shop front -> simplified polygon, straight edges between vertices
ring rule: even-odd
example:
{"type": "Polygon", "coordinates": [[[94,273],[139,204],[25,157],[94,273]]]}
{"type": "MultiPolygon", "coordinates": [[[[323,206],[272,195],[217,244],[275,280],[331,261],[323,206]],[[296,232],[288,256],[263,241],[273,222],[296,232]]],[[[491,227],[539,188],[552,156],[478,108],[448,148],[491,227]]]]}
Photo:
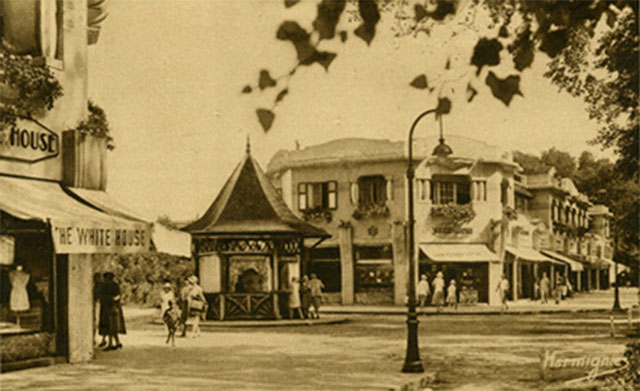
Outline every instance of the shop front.
{"type": "Polygon", "coordinates": [[[470,243],[445,244],[441,243],[422,243],[418,246],[420,250],[419,267],[419,274],[427,276],[428,281],[432,282],[438,272],[442,272],[447,286],[454,280],[458,289],[458,301],[462,304],[486,303],[495,304],[499,300],[493,293],[494,289],[490,288],[497,286],[500,279],[502,269],[499,257],[488,249],[485,244],[470,243]]]}
{"type": "Polygon", "coordinates": [[[511,300],[517,300],[522,298],[531,299],[535,299],[535,280],[540,280],[543,274],[546,274],[550,280],[553,287],[555,287],[555,277],[559,274],[565,277],[568,275],[568,265],[547,256],[531,248],[506,246],[505,257],[505,274],[511,285],[511,300]]]}
{"type": "Polygon", "coordinates": [[[72,196],[69,189],[57,182],[4,176],[0,176],[0,359],[3,371],[50,364],[57,361],[80,362],[93,358],[93,262],[103,254],[115,253],[124,254],[150,251],[154,239],[152,224],[107,213],[91,206],[88,202],[72,196]]]}

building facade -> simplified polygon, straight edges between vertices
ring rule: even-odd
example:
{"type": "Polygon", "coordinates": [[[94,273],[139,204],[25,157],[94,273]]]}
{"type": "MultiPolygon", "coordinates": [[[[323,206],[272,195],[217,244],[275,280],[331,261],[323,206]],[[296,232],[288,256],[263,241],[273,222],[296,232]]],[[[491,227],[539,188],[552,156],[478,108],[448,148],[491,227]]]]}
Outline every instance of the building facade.
{"type": "MultiPolygon", "coordinates": [[[[415,140],[414,155],[415,181],[414,185],[415,237],[418,273],[433,279],[437,272],[443,272],[446,283],[457,281],[461,301],[496,304],[500,301],[496,287],[503,274],[512,283],[511,299],[532,298],[535,294],[535,279],[546,273],[554,285],[557,274],[571,278],[573,286],[596,288],[594,284],[578,284],[576,278],[600,280],[600,273],[587,256],[581,260],[578,248],[584,248],[584,255],[598,240],[607,243],[604,231],[595,227],[606,223],[606,216],[598,215],[586,198],[578,193],[568,179],[557,179],[553,171],[542,176],[555,180],[559,189],[541,185],[542,178],[525,176],[508,151],[469,138],[450,136],[446,139],[454,153],[448,156],[433,156],[430,150],[438,144],[436,138],[415,140]],[[576,227],[567,233],[554,221],[553,208],[560,209],[576,227]],[[556,247],[559,240],[563,248],[556,247]]],[[[406,227],[407,216],[406,143],[385,140],[342,139],[298,150],[277,152],[269,164],[267,173],[289,207],[302,218],[330,233],[332,237],[311,250],[307,257],[306,273],[316,273],[324,281],[332,301],[344,304],[405,304],[408,273],[406,227]]]]}
{"type": "Polygon", "coordinates": [[[94,352],[94,294],[93,277],[94,265],[102,261],[105,254],[139,253],[158,249],[178,238],[179,255],[190,256],[190,242],[187,233],[169,232],[114,201],[105,191],[107,139],[80,131],[79,124],[88,118],[88,46],[97,42],[101,22],[106,16],[102,1],[84,0],[39,1],[34,0],[0,0],[0,6],[3,73],[15,66],[25,66],[34,75],[48,69],[62,89],[63,95],[55,100],[53,109],[49,110],[44,105],[17,112],[15,102],[27,86],[18,78],[7,77],[0,87],[0,246],[0,370],[5,371],[58,362],[80,362],[92,359],[94,352]]]}

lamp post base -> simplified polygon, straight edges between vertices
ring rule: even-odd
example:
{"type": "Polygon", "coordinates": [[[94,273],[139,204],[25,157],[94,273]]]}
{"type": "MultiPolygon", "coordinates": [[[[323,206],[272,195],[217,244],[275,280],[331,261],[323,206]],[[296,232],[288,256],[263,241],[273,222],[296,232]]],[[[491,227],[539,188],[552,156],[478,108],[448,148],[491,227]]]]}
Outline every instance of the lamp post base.
{"type": "Polygon", "coordinates": [[[407,322],[408,333],[406,357],[402,370],[403,373],[420,373],[424,372],[419,352],[418,337],[418,323],[417,314],[415,308],[415,304],[410,304],[408,313],[407,322]]]}

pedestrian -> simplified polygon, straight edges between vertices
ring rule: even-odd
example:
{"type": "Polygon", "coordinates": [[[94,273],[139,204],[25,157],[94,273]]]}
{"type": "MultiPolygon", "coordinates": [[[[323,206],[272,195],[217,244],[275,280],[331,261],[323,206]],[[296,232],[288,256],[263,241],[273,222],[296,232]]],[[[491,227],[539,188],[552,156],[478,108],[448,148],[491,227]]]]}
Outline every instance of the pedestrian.
{"type": "MultiPolygon", "coordinates": [[[[96,334],[98,334],[100,323],[100,303],[102,287],[102,275],[99,273],[94,273],[93,280],[93,326],[94,344],[96,344],[96,334]]],[[[104,340],[105,336],[104,335],[102,343],[107,344],[104,340]]]]}
{"type": "Polygon", "coordinates": [[[417,291],[419,303],[419,307],[423,308],[427,301],[428,296],[430,293],[430,289],[429,284],[427,280],[427,276],[423,273],[419,282],[417,286],[417,291]]]}
{"type": "Polygon", "coordinates": [[[458,305],[456,287],[456,281],[452,279],[449,284],[447,291],[447,295],[446,300],[447,305],[453,307],[457,310],[458,305]]]}
{"type": "Polygon", "coordinates": [[[170,306],[175,305],[175,295],[171,283],[167,280],[165,280],[162,290],[161,296],[161,300],[160,317],[164,317],[166,311],[168,310],[170,306]]]}
{"type": "Polygon", "coordinates": [[[305,319],[301,309],[300,288],[300,284],[297,277],[293,276],[291,279],[289,295],[289,318],[294,320],[294,314],[297,310],[300,319],[305,319]]]}
{"type": "Polygon", "coordinates": [[[559,273],[556,274],[556,278],[555,280],[556,284],[553,294],[554,292],[554,301],[557,306],[560,302],[562,298],[562,294],[564,286],[564,280],[563,276],[559,273]]]}
{"type": "Polygon", "coordinates": [[[551,285],[550,287],[550,281],[548,277],[546,272],[544,272],[542,277],[540,281],[540,296],[541,302],[542,304],[546,304],[548,302],[551,285]]]}
{"type": "Polygon", "coordinates": [[[108,273],[104,273],[102,277],[102,281],[98,287],[93,287],[97,290],[99,304],[98,329],[98,333],[101,337],[101,341],[98,345],[99,349],[105,347],[107,344],[106,340],[109,334],[109,310],[111,298],[106,294],[104,287],[105,287],[106,277],[108,273]]]}
{"type": "Polygon", "coordinates": [[[108,344],[105,350],[114,350],[122,348],[122,345],[119,339],[119,334],[126,334],[126,328],[121,303],[121,293],[119,285],[114,280],[114,274],[108,271],[104,276],[103,292],[106,299],[108,314],[108,344]]]}
{"type": "Polygon", "coordinates": [[[309,284],[309,279],[307,275],[304,275],[301,280],[300,288],[301,294],[301,306],[303,314],[305,318],[310,318],[310,310],[312,299],[311,294],[311,290],[309,284]]]}
{"type": "Polygon", "coordinates": [[[443,274],[440,270],[436,275],[436,276],[432,282],[433,289],[432,304],[436,306],[438,313],[441,309],[444,304],[444,291],[445,283],[443,278],[443,274]]]}
{"type": "Polygon", "coordinates": [[[189,294],[191,289],[191,285],[189,281],[189,277],[185,277],[182,287],[180,291],[180,311],[181,309],[180,323],[182,327],[182,332],[180,337],[186,337],[187,325],[187,321],[189,317],[189,294]]]}
{"type": "Polygon", "coordinates": [[[310,310],[311,318],[319,319],[319,311],[322,299],[322,289],[324,288],[324,284],[317,277],[317,275],[312,273],[311,278],[309,282],[309,286],[311,295],[311,303],[314,309],[313,313],[310,310]]]}
{"type": "Polygon", "coordinates": [[[505,274],[503,274],[501,279],[496,290],[499,292],[501,300],[501,312],[507,311],[508,309],[507,301],[508,299],[508,293],[510,288],[510,284],[505,274]]]}
{"type": "Polygon", "coordinates": [[[192,338],[195,338],[201,335],[200,327],[199,326],[200,318],[205,311],[206,305],[206,299],[202,287],[198,283],[198,279],[194,274],[188,278],[191,286],[188,297],[189,318],[192,323],[192,338]]]}

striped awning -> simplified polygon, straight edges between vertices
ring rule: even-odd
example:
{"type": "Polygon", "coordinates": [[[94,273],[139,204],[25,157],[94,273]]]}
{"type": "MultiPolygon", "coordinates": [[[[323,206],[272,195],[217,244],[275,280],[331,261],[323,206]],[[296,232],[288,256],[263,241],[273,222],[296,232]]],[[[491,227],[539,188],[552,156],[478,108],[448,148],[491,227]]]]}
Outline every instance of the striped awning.
{"type": "Polygon", "coordinates": [[[461,262],[465,263],[474,262],[499,262],[500,258],[494,253],[490,251],[485,244],[473,244],[475,243],[463,244],[421,243],[419,246],[420,251],[431,261],[436,262],[450,262],[454,263],[461,262]]]}
{"type": "Polygon", "coordinates": [[[525,261],[536,262],[547,262],[557,264],[565,264],[547,256],[531,248],[522,248],[518,247],[506,246],[505,249],[509,253],[510,253],[514,256],[525,261]]]}

